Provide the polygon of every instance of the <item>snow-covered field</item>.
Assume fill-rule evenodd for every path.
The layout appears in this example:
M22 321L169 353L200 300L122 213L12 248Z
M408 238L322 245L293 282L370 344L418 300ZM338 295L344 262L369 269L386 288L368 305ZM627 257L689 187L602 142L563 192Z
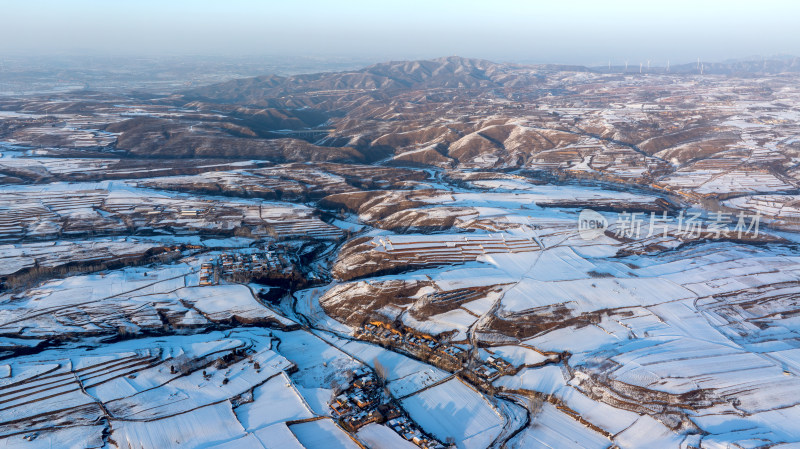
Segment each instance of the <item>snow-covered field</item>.
M141 255L150 249L159 245L153 242L123 239L114 240L108 239L99 239L87 241L64 241L0 245L0 276L11 274L23 269L35 267L52 268L71 263L111 262Z
M127 268L107 273L75 276L47 282L28 291L21 298L11 294L0 295L0 329L28 338L41 340L59 335L97 335L154 331L167 325L179 328L203 327L218 322L233 320L243 323L264 323L271 321L285 325L294 323L259 304L247 287L239 285L224 285L197 287L197 261L190 259L180 263L155 269L146 267Z
M441 440L454 439L460 449L465 448L474 449L488 447L499 434L503 426L503 418L482 395L457 379L452 379L402 399L402 404L412 418L419 422L424 429L436 436Z

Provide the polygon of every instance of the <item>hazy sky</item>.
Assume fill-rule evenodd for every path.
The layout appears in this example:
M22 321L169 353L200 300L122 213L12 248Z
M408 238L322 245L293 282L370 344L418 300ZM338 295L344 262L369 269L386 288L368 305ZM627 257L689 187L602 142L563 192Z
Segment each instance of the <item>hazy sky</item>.
M653 59L653 64L688 62L700 57L709 62L753 55L800 54L800 0L669 0L557 0L427 1L408 0L332 1L310 0L265 1L225 0L0 0L0 55L26 54L145 55L289 55L351 57L376 61L458 55L504 61L604 64L610 59L617 64Z

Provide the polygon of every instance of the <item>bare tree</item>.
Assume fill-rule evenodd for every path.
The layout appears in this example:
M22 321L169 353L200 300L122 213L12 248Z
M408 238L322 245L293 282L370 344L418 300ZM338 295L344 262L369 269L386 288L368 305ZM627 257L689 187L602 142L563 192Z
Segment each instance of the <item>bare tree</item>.
M338 379L334 379L330 381L330 387L332 391L332 400L341 393L344 389L344 385L337 380Z
M373 362L374 366L374 370L378 379L379 385L384 385L388 377L389 372L387 368L376 358Z
M544 395L536 395L529 398L527 402L527 407L531 418L537 417L539 413L541 413L545 399ZM531 419L531 425L534 423Z

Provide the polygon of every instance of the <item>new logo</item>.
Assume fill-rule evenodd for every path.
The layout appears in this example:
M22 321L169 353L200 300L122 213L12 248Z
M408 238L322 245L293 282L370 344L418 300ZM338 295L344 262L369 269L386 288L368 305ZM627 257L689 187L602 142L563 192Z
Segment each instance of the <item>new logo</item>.
M581 237L585 240L592 240L604 234L604 233L608 226L608 222L602 215L595 211L590 209L585 209L580 212L578 219L578 230Z

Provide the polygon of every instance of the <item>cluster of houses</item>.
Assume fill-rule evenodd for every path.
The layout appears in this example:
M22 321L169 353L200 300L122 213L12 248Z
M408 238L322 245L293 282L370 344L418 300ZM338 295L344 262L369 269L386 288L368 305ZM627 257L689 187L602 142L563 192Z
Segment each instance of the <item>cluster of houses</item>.
M461 347L453 345L434 336L422 333L405 326L399 329L392 324L377 320L371 320L360 329L356 329L356 336L377 342L406 352L426 360L440 367L451 371L462 368L467 359L467 352ZM484 383L488 384L499 376L512 373L514 368L510 363L498 356L490 356L472 371Z
M217 284L221 278L236 282L261 277L288 277L292 275L294 270L294 264L286 256L271 250L262 250L264 251L241 253L222 253L211 262L203 263L200 269L200 286Z
M266 273L285 269L285 264L274 251L267 250L262 252L244 253L221 253L217 259L217 263L223 276L232 276L239 273Z
M467 355L466 351L461 347L449 344L434 336L429 335L404 326L400 330L391 324L378 320L371 320L365 324L363 328L356 330L356 336L367 339L402 350L416 356L426 359L434 358L440 360L445 367L451 369L457 369L466 361Z
M466 352L460 347L444 343L435 337L430 335L418 332L410 328L405 327L398 329L390 323L383 322L378 320L372 320L364 325L363 329L356 329L356 336L369 339L376 340L382 343L386 343L396 348L405 350L411 353L437 353L437 355L451 359L455 364L460 365L466 360Z
M338 394L329 404L333 415L339 419L345 428L353 432L369 423L382 421L387 418L379 409L382 397L379 385L376 376L363 367L353 373L353 378L349 386Z
M387 420L386 425L407 440L424 449L445 449L446 447L442 443L423 434L413 421L404 416L398 416L398 417Z
M441 443L426 435L414 422L403 415L400 409L391 403L387 403L384 398L379 380L376 375L366 368L361 368L353 372L353 377L348 387L338 392L329 404L333 416L338 419L343 428L351 432L355 432L360 428L371 423L385 423L407 440L424 449L442 449L446 448Z
M485 381L491 381L502 375L510 372L513 370L513 366L505 360L499 357L493 356L489 356L484 363L474 370L474 371L479 377Z
M202 263L199 274L199 285L202 286L214 285L218 283L217 274L213 263Z

